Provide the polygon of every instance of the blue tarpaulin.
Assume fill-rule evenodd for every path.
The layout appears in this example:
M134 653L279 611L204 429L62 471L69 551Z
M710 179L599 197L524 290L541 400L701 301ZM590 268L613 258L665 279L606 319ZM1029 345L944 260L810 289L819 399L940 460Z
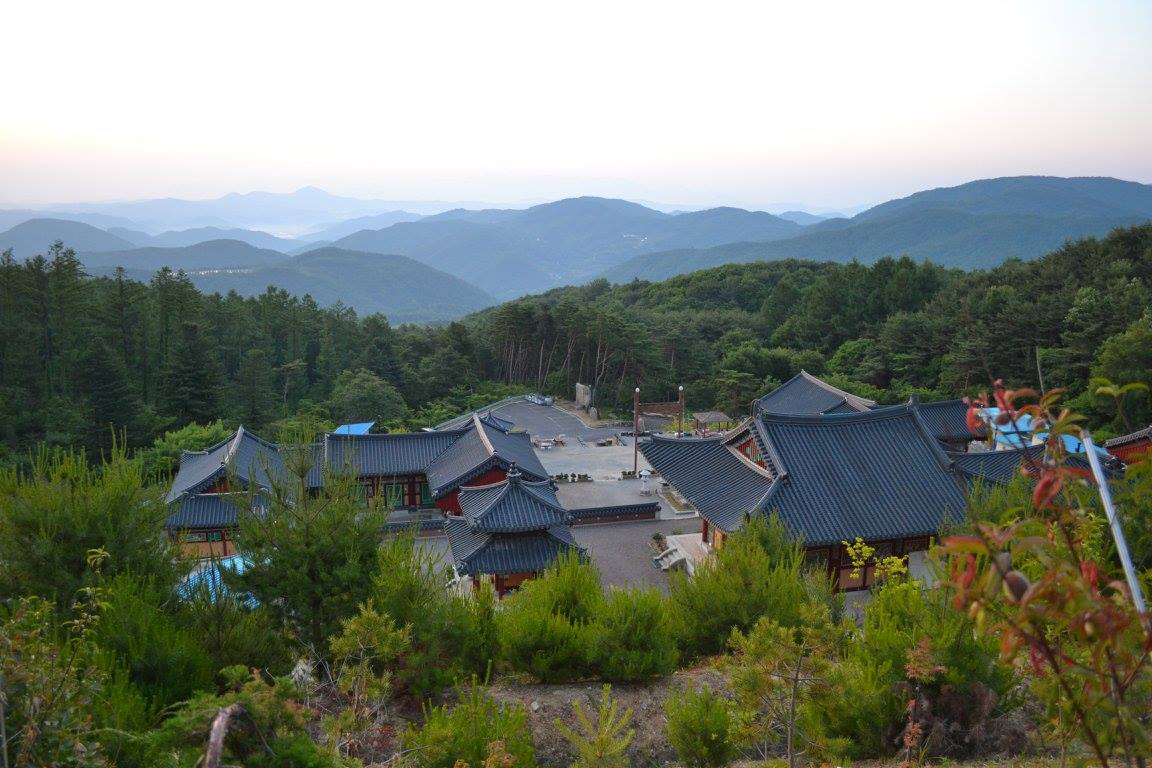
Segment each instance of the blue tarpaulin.
M333 434L342 435L367 435L375 424L374 420L369 422L345 424L339 426L334 430Z
M226 558L214 559L202 564L186 576L177 587L177 592L182 599L192 599L200 589L206 590L210 600L214 603L220 595L228 595L229 591L221 571L227 570L236 573L243 573L248 564L241 555L234 555ZM240 601L251 608L259 604L251 594L239 595Z

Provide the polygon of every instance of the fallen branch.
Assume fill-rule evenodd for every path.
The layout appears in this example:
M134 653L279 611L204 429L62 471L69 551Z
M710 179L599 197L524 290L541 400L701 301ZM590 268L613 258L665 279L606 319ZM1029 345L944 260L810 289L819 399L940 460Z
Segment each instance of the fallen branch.
M213 720L210 731L206 753L202 764L203 768L219 768L225 738L232 718L243 714L243 708L241 704L235 703L226 707L220 708Z

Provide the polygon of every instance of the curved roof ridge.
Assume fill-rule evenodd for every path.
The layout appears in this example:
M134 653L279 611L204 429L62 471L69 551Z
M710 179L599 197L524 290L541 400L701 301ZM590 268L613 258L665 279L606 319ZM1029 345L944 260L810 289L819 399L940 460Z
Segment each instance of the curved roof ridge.
M798 377L802 377L816 385L821 387L830 392L843 396L848 402L852 402L864 405L869 408L876 406L877 402L848 392L832 385L825 381L809 373L802 368L799 374L793 380Z
M493 446L485 430L486 423L481 420L480 415L473 413L473 425L477 432L479 438L486 449L489 456L494 456L497 452Z
M672 435L662 435L654 433L651 437L651 441L658 442L694 443L723 442L726 436L725 434L716 434L703 437L694 436L686 437L679 437Z
M849 413L786 414L762 410L759 414L759 418L765 421L783 423L830 424L839 424L873 420L880 420L897 417L909 412L912 407L908 403L883 406L865 411Z

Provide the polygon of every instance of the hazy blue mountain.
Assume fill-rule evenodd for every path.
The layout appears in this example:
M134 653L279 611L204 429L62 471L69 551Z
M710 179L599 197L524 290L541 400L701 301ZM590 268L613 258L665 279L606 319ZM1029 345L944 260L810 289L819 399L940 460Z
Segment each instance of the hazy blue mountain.
M726 263L790 258L839 261L858 260L868 263L884 256L910 255L946 265L971 268L994 266L1009 258L1033 259L1074 238L1105 235L1114 228L1136 224L1152 218L1152 185L1102 178L1011 177L971 182L957 187L929 190L876 206L849 219L831 219L808 225L798 236L784 240L730 244L708 249L679 250L640 255L604 273L611 280L621 282L635 278L657 279Z
M171 198L114 203L84 203L56 206L63 210L87 213L99 213L127 218L137 223L138 228L154 233L170 230L181 230L198 227L244 228L299 232L307 231L320 224L393 210L395 206L384 201L366 200L333 195L313 187L305 187L291 193L274 193L266 192L232 193L219 198L207 200L187 200Z
M60 219L32 219L16 225L0 235L0 253L11 248L16 258L26 258L44 253L57 240L62 240L68 246L78 251L114 251L133 247L132 243L88 224Z
M55 219L85 223L98 228L107 230L114 227L135 227L134 222L124 218L95 213L88 214L82 213L73 213L55 210L9 209L0 211L0 233L19 224L35 219Z
M583 281L636 254L678 247L701 247L749 239L768 241L802 232L802 227L766 213L724 208L670 215L632 202L592 197L565 199L520 210L452 210L411 223L357 233L336 241L338 247L385 253L401 253L470 281L501 299Z
M647 280L662 280L675 275L726 264L765 260L797 259L840 262L858 260L867 264L885 256L907 255L948 266L979 268L995 266L1010 258L1033 259L1059 247L1068 239L1105 235L1113 229L1142 222L1148 217L1097 218L1087 217L1058 219L1019 215L975 215L949 211L905 211L876 222L862 222L852 226L829 229L775 242L729 244L707 249L688 249L647 254L636 257L603 274L612 282L626 282L638 277Z
M406 255L432 267L457 276L502 299L540 291L559 284L557 277L545 271L540 265L548 262L543 249L529 238L517 232L494 226L449 219L445 220L403 223L379 230L366 230L338 240L334 245L339 248L376 253L397 253Z
M127 269L144 270L152 272L166 266L176 270L182 269L186 271L252 267L287 262L290 257L276 250L258 248L238 240L220 239L179 247L146 247L114 251L92 252L88 249L77 248L84 264L89 267L112 267L121 266Z
M777 214L778 217L804 226L815 224L833 217L814 214L798 210L794 210Z
M364 216L326 225L315 230L298 236L298 240L306 243L315 242L330 242L360 231L384 228L395 224L420 220L423 217L419 214L401 210L396 210L368 216Z
M447 321L497 303L493 297L473 285L407 257L359 252L335 248L322 248L307 252L281 264L237 272L203 272L191 274L191 279L202 290L225 292L234 290L243 295L258 295L273 286L300 296L308 294L323 306L341 302L364 314L378 312L385 314L394 323Z
M160 247L182 247L217 240L233 240L244 242L257 248L286 251L301 246L298 241L274 236L265 232L234 228L202 227L191 229L165 232L155 235L133 230L114 228L108 231L141 246Z
M1152 185L1104 177L1068 177L1023 176L979 180L953 187L928 190L878 205L856 216L853 221L877 221L903 211L936 209L975 214L1019 214L1053 218L1076 217L1118 218L1127 217L1152 217Z

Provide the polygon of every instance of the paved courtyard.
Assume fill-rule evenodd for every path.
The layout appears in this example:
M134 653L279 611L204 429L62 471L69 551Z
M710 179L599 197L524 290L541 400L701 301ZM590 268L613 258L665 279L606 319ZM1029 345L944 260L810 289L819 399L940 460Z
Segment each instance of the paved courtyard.
M660 532L666 536L677 532L686 533L699 529L699 520L694 518L682 520L669 520L626 522L573 527L573 534L579 544L587 550L593 562L600 571L603 586L653 586L664 592L668 590L668 575L654 565L652 558L656 554L651 544L653 533Z
M493 411L494 415L512 422L529 433L533 437L539 439L550 439L563 434L573 443L578 444L578 438L590 443L606 437L612 437L620 431L621 427L589 427L577 417L557 407L537 405L527 401L518 401L499 407Z
M651 544L653 534L658 531L666 536L678 533L691 533L699 530L700 523L698 517L679 520L639 521L576 526L572 530L576 541L585 548L600 572L603 586L653 586L666 593L668 586L668 576L653 564L654 549ZM417 546L438 554L446 565L452 564L447 537L442 535L417 538Z

